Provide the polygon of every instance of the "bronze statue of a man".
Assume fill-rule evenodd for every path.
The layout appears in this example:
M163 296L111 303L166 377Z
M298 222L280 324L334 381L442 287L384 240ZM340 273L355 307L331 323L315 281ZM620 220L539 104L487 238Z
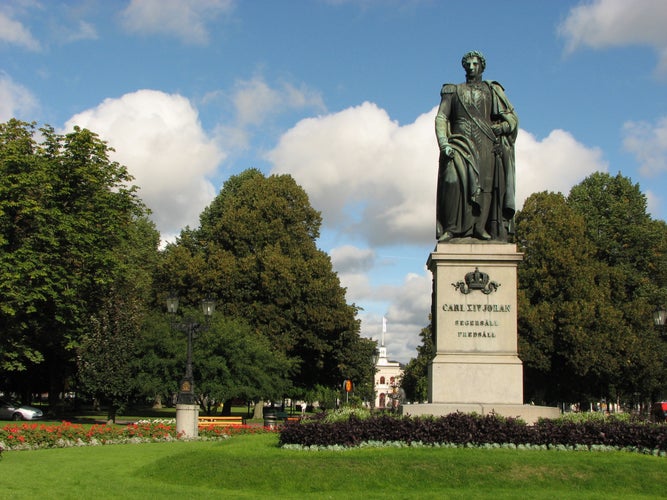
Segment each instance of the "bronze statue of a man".
M436 224L436 237L439 242L447 242L457 238L471 237L480 240L492 240L507 242L508 234L513 232L513 219L515 211L515 164L514 145L518 130L518 119L511 104L505 95L503 87L497 82L481 80L486 64L484 56L479 51L470 51L463 56L462 63L466 73L466 82L459 84L446 84L442 87L440 104L435 121L435 129L440 152L437 191Z

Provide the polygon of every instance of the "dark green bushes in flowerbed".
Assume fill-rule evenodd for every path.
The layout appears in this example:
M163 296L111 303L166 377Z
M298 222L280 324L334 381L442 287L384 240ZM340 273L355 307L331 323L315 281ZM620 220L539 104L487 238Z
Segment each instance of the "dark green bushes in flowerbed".
M345 420L328 422L323 419L305 420L299 423L289 423L280 431L280 445L300 445L305 447L356 446L366 442L402 442L407 444L418 443L423 445L450 444L463 446L492 444L574 448L590 448L598 445L622 449L628 448L663 452L667 451L667 425L627 421L613 418L573 421L567 419L543 420L534 425L528 425L520 419L506 418L494 414L483 416L474 414L455 413L442 417L398 417L385 415L360 418L354 415Z
M585 446L602 445L620 448L634 448L667 451L667 425L641 422L624 421L611 417L604 420L594 420L579 422L563 420L543 420L536 425L533 432L536 436L537 444L574 446L581 445Z

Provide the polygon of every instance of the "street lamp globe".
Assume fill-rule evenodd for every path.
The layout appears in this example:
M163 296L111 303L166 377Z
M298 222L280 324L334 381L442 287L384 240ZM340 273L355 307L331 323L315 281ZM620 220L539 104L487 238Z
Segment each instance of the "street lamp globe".
M207 298L202 300L201 304L204 315L208 318L212 315L215 310L216 303L213 299L209 298Z
M177 312L179 304L179 300L178 296L174 295L170 295L166 300L167 307L167 311L172 314L174 314Z
M372 354L371 359L374 367L376 366L379 359L380 353L378 349L376 348L375 348Z

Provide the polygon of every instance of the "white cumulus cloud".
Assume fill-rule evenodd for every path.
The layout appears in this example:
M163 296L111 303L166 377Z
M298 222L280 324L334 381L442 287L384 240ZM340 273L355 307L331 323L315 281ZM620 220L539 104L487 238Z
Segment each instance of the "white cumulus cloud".
M627 121L624 125L623 130L624 135L623 144L625 150L633 154L638 162L641 175L652 178L667 171L667 117L661 117L656 123ZM649 189L645 192L649 212L654 213L659 212L664 197L661 192Z
M279 130L276 124L280 117L293 111L300 112L307 110L318 113L326 110L322 96L319 92L304 85L296 86L288 82L271 85L259 74L251 78L237 80L230 91L216 90L208 93L201 99L202 105L209 106L215 103L222 105L228 112L222 113L233 117L228 122L218 124L214 132L219 141L230 150L247 150L256 134L261 134L265 138L272 135L272 131Z
M34 51L40 50L41 47L39 42L23 24L5 13L0 12L0 41L19 46Z
M344 245L329 251L333 267L338 275L342 286L346 289L346 297L349 302L358 302L367 300L373 293L373 289L367 272L373 268L376 258L375 252L371 249L367 248L361 248L351 245Z
M352 245L346 245L335 248L330 251L330 255L333 265L337 271L345 273L350 272L364 272L371 268L375 260L375 252L371 249L365 248L359 248Z
M667 117L663 117L654 124L646 122L636 122L630 121L625 123L623 128L624 136L623 144L625 149L635 155L637 160L640 165L640 173L645 176L651 177L662 172L667 171Z
M30 121L28 117L38 108L38 102L35 96L25 87L13 81L11 77L4 73L0 72L0 121L4 122L12 118L24 119Z
M663 0L595 0L591 2L583 3L571 9L567 17L559 27L559 32L566 40L566 49L570 52L582 47L597 49L622 46L633 44L652 46L660 56L658 68L661 73L667 72L667 31L664 27L667 23L667 3Z
M236 119L239 126L243 127L249 125L259 125L266 121L268 116L272 116L291 109L311 108L321 111L325 109L323 100L320 94L305 87L297 88L287 82L273 88L262 77L256 77L249 80L238 81L232 97L233 103L236 109ZM267 109L271 109L271 113L267 113Z
M325 224L335 226L344 232L363 234L374 244L428 239L433 231L434 187L437 172L437 154L433 137L433 113L422 115L412 124L401 126L373 103L366 102L359 106L324 116L302 120L282 136L276 148L267 155L274 165L273 173L290 173L309 194L315 208L323 212Z
M391 358L405 363L411 358L416 356L416 348L422 343L418 333L428 324L428 317L431 307L431 296L432 276L426 269L423 274L409 273L405 276L403 283L397 286L382 286L375 292L390 304L385 314L367 313L363 311L359 314L362 321L362 335L379 341L382 334L381 328L383 315L387 320L387 332L385 336L385 345Z
M582 181L593 172L599 171L606 172L609 164L603 160L602 150L596 147L591 148L580 143L568 132L561 130L553 130L546 138L539 140L525 130L520 130L516 146L517 180L517 206L521 207L526 198L535 192L546 191L560 192L567 195L572 187Z
M73 116L66 124L67 130L76 125L90 129L116 149L113 159L126 166L140 188L140 197L153 211L153 219L164 238L170 239L186 225L197 226L199 213L215 198L216 190L207 177L213 174L225 155L215 142L202 130L197 111L185 97L152 90L140 90L115 99L107 99L98 106Z
M194 1L172 0L131 0L130 4L121 12L121 19L124 27L130 32L147 35L159 34L173 36L188 44L206 44L210 38L206 24L220 14L230 12L233 8L234 4L233 0L200 0Z

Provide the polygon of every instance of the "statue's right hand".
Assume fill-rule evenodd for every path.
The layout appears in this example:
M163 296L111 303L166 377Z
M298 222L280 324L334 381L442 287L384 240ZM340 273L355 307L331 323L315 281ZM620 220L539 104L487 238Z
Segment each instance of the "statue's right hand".
M441 152L446 156L450 158L453 158L454 154L454 150L449 144L445 144L441 146Z

